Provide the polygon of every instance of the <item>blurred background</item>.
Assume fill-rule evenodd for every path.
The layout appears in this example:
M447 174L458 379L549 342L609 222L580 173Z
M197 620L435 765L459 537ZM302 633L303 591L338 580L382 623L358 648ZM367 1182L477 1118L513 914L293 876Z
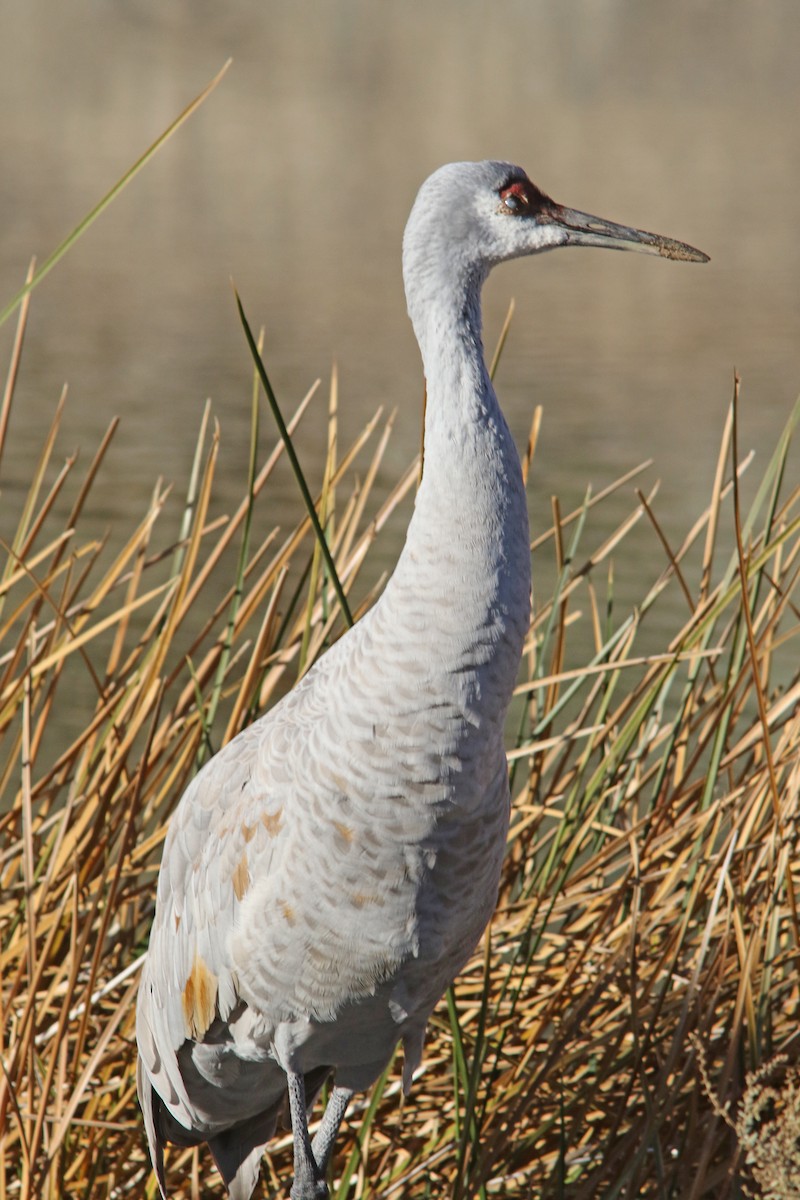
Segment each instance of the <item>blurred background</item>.
M159 474L185 487L204 400L211 396L223 435L218 497L223 506L240 496L246 471L251 367L229 284L234 278L253 326L266 328L265 358L285 412L338 361L343 441L381 404L401 410L380 484L387 491L419 445L422 385L419 359L405 313L400 267L401 234L416 188L443 161L492 157L517 160L555 200L688 241L712 255L704 268L629 255L570 250L496 271L486 290L486 343L492 348L512 296L517 310L496 383L518 443L523 447L535 404L545 406L531 502L534 533L550 524L550 494L559 494L564 512L645 458L655 459L646 479L663 481L655 509L672 539L680 541L709 494L735 366L743 377L740 450L756 449L762 467L800 389L800 8L795 0L649 3L618 0L407 1L394 5L368 0L239 0L237 4L80 0L64 5L29 0L3 8L0 44L0 301L17 291L34 252L41 261L231 56L234 63L217 91L35 292L11 434L16 458L4 464L3 506L18 503L64 382L70 385L62 452L80 447L87 462L113 415L123 421L93 500L97 526L131 525L143 512ZM620 597L637 597L664 560L654 534L644 521L616 574ZM299 447L311 478L321 470L326 418L322 399L306 423ZM265 521L287 521L300 510L289 475ZM375 558L376 568L391 566L405 532L407 505ZM632 484L603 517L611 523L632 505ZM0 331L0 355L6 363L14 321ZM267 415L261 427L265 453L275 436Z

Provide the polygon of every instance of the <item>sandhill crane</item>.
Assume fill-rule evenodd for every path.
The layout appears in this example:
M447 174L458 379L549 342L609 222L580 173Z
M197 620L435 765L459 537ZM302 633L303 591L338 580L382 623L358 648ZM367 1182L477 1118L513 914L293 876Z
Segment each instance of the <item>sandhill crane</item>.
M223 748L190 783L170 823L158 884L156 913L138 997L139 1093L155 1172L165 1196L163 1146L208 1143L233 1200L248 1200L255 1186L262 1153L288 1100L294 1143L293 1200L321 1200L334 1140L351 1095L372 1085L402 1040L406 1089L420 1060L429 1014L477 944L495 906L510 813L503 726L529 624L530 570L528 519L519 459L488 375L481 340L481 287L492 267L502 261L568 245L633 249L681 260L706 261L708 256L680 242L607 222L552 202L517 166L499 162L449 164L435 172L420 189L404 234L403 265L408 310L421 351L427 383L424 474L403 551L383 594L368 614L324 655L287 697ZM311 1141L306 1117L317 1093L331 1074L335 1081L319 1130Z

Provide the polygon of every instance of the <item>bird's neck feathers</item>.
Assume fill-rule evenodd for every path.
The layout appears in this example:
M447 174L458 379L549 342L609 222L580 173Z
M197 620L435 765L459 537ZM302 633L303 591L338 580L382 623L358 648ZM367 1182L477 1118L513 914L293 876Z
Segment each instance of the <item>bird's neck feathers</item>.
M519 475L518 457L486 368L482 339L481 290L487 272L476 264L451 253L445 260L434 253L422 261L407 252L404 258L409 312L422 355L427 394L424 438L425 474L435 473L439 483L436 491L448 491L454 500L474 506L496 489L507 490L510 476Z
M406 546L414 566L430 557L436 578L443 581L446 557L456 589L467 579L475 583L476 624L485 619L485 610L507 602L526 614L530 567L526 500L518 454L489 378L483 353L481 322L481 289L489 268L473 260L450 241L443 249L427 229L425 241L416 237L413 223L404 243L404 271L409 312L421 350L427 386L423 477Z
M404 276L409 314L421 352L427 390L426 455L436 451L435 441L441 437L450 444L484 422L487 407L493 413L499 410L485 364L482 340L481 291L487 271L449 244L444 251L434 236L422 247L420 240L407 234L404 246Z
M496 738L512 691L529 619L530 559L526 499L518 454L489 378L482 348L480 302L483 273L475 269L458 272L459 264L447 263L456 273L445 277L435 259L417 263L419 269L406 279L409 310L422 354L427 386L423 474L404 550L379 605L384 618L395 631L407 630L409 653L418 654L418 639L435 628L436 642L428 669L444 696L481 694L486 734Z
M442 224L440 204L429 188L422 191L407 224L403 248L403 267L408 309L422 355L427 387L423 477L406 546L413 564L430 557L438 579L442 577L444 543L456 587L461 579L484 580L475 593L487 607L495 603L500 593L509 592L521 612L527 608L529 560L526 500L518 454L489 378L482 345L481 290L491 264L475 250L475 236L467 206L456 206L449 224Z
M499 732L514 684L529 619L530 559L526 498L518 454L496 398L484 360L481 333L481 288L489 268L469 255L469 228L443 238L431 219L430 195L416 205L405 234L403 265L409 312L422 355L427 387L423 474L404 548L393 575L371 615L377 629L391 631L391 638L409 658L411 673L422 678L442 703L469 707L481 696L482 721L467 723L473 736L481 723L483 735L498 744ZM430 655L420 676L420 646Z
M471 358L475 352L481 357L481 289L489 269L474 257L458 239L435 225L424 210L419 214L415 206L406 229L403 245L403 273L408 311L422 354L426 376L430 380L438 365L442 349L458 350L458 343L463 343L463 351Z

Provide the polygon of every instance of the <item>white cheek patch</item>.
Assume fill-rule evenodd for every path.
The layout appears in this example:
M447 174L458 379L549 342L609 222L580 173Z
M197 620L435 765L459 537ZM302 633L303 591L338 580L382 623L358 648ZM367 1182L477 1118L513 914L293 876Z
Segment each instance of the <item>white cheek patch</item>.
M565 245L567 238L565 230L555 223L539 223L533 218L498 214L495 231L496 236L494 261L501 261L512 258L526 256Z

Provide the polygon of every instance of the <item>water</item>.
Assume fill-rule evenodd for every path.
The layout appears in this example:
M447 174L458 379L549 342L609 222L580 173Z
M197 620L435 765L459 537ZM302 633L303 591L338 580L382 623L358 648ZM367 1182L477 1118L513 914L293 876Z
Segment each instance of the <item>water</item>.
M379 404L401 409L380 485L385 493L418 446L421 386L418 356L405 315L399 267L402 228L418 184L441 161L504 156L522 163L545 190L564 203L688 241L712 255L704 268L617 254L563 252L496 271L486 291L487 344L493 344L512 295L518 309L497 382L513 431L524 443L534 403L546 410L533 491L533 529L549 524L550 494L559 494L565 511L643 459L656 459L646 479L663 481L655 507L670 537L678 542L708 497L735 365L744 377L741 448L756 447L762 467L800 387L800 142L798 130L800 18L795 2L659 5L587 1L564 5L508 0L502 5L452 0L391 6L351 0L326 5L245 0L233 6L75 0L67 7L34 1L4 8L0 56L3 170L0 179L0 297L17 290L32 252L44 257L232 54L234 63L218 91L35 293L11 435L15 456L4 464L6 513L15 509L64 381L71 392L59 448L91 454L114 414L124 421L94 495L90 522L129 528L144 509L159 474L185 485L203 402L211 395L224 432L218 488L223 508L239 496L248 449L250 365L228 282L234 277L253 324L267 327L266 355L277 391L288 408L338 360L344 437L355 432ZM616 563L620 603L635 600L664 557L645 523ZM325 436L322 405L308 422L299 446L313 478ZM287 475L269 518L287 522L297 511L294 484ZM406 508L375 561L374 574L392 563L402 538ZM655 642L685 615L678 592L662 612ZM600 534L631 507L630 488L598 517ZM0 334L3 362L12 336L8 326ZM265 419L264 453L274 436Z

